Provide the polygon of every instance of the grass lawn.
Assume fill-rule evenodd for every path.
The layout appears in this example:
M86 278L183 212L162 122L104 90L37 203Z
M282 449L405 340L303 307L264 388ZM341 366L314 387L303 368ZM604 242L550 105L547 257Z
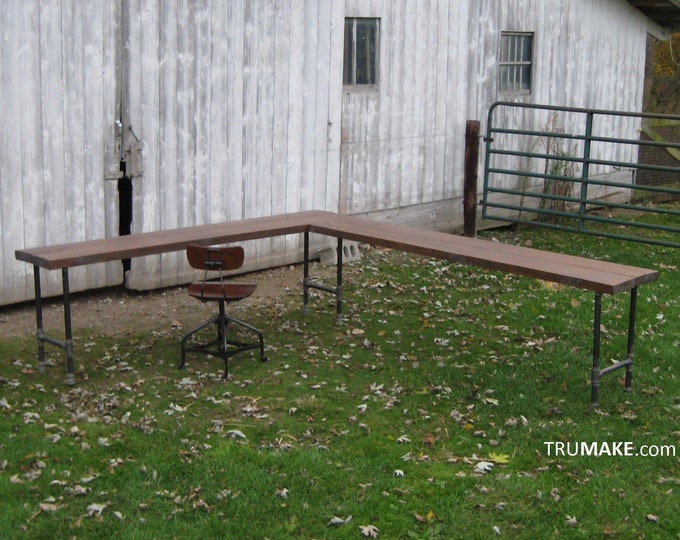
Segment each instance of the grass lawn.
M246 318L265 330L269 363L262 365L250 354L233 357L230 381L221 382L221 360L189 356L186 370L176 370L182 329L167 329L130 336L110 336L78 331L75 346L78 385L64 386L62 352L48 346L51 368L37 373L35 340L31 335L0 341L0 538L382 538L680 538L680 401L679 326L680 254L678 250L528 228L482 233L502 241L658 269L660 281L639 288L633 393L623 393L622 371L606 376L601 383L599 409L589 407L593 293L392 251L371 250L345 271L345 323L336 324L332 295L317 293L308 316L301 314L299 290ZM602 363L621 359L625 350L628 295L603 296Z

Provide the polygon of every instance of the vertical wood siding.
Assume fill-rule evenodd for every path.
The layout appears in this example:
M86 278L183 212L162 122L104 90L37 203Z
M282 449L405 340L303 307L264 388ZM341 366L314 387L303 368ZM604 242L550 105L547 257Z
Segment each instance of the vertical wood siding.
M329 173L328 166L332 163L333 141L329 139L329 126L340 121L340 100L330 95L340 77L341 60L331 59L332 43L342 39L342 2L309 0L215 0L164 2L157 0L127 0L128 50L127 68L130 94L127 100L129 120L143 144L143 176L134 179L133 230L139 232L270 215L308 209L337 209L337 169ZM181 252L133 260L127 284L134 288L165 286L187 281L190 271ZM299 237L246 242L246 268L297 261L300 256Z
M14 259L14 251L18 248L104 237L115 231L117 220L115 185L105 179L105 163L115 149L115 95L120 90L116 79L116 42L120 37L120 4L106 0L89 0L85 2L3 2L0 17L0 99L4 119L0 136L0 228L2 235L0 250L0 305L33 298L32 270ZM109 264L82 268L72 271L74 290L120 283L122 276L120 265ZM43 272L45 294L61 291L59 272Z
M349 213L379 214L389 210L462 197L465 121L472 118L484 122L489 105L498 100L635 111L641 108L647 23L644 17L627 3L616 0L534 0L454 2L445 0L346 0L346 17L381 17L379 84L376 89L345 88L343 93L340 210ZM497 73L501 31L534 32L533 87L530 95L504 95L498 92ZM634 120L621 118L601 127L604 131L636 139L638 126ZM547 125L547 113L515 112L516 117L499 118L513 125L531 114L534 127ZM635 159L629 147L607 148L611 159ZM450 227L454 224L443 222L439 226Z
M0 17L0 97L4 114L0 143L0 305L32 298L32 270L13 258L17 248L117 235L118 231L117 167L131 145L141 144L141 161L133 176L133 233L316 208L351 213L401 212L415 223L442 220L435 214L446 207L449 216L461 213L465 120L484 120L489 105L497 99L638 111L641 106L647 20L624 0L87 0L77 2L27 0L4 2ZM353 90L342 86L344 17L380 17L379 83L376 89ZM534 31L534 88L529 96L503 96L497 92L498 55L502 30ZM127 283L134 288L158 287L187 281L190 272L181 252L133 260ZM300 257L300 239L293 237L247 242L247 268L294 262ZM72 269L73 289L93 288L123 282L121 263ZM601 129L635 137L636 122L621 118ZM60 292L59 272L44 273L47 294ZM531 121L542 127L547 118L537 114Z

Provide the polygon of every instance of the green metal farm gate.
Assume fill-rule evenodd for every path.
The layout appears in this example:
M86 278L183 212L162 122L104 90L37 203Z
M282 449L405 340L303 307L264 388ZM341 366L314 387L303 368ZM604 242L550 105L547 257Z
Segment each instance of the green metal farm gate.
M574 108L504 102L496 102L489 108L485 139L485 161L482 210L482 219L527 224L607 237L680 248L680 120L679 116ZM677 225L659 224L661 215L678 217Z

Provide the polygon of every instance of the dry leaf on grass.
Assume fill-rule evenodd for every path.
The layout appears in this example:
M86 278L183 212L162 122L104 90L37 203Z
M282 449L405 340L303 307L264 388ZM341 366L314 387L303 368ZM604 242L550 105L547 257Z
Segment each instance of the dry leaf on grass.
M347 516L349 517L343 518L335 516L327 523L327 526L331 527L336 527L344 525L349 523L353 520L351 515Z
M568 516L567 514L565 522L568 526L574 528L578 526L578 521L576 517L574 516Z
M56 512L60 507L60 506L53 503L44 502L39 504L39 507L42 512Z
M424 516L417 513L417 512L414 514L415 518L418 522L425 523L433 521L436 517L435 513L431 510L429 510Z
M90 518L96 515L98 516L101 515L104 510L108 505L108 503L103 504L93 503L87 507L87 514Z
M379 530L376 526L372 525L361 525L360 528L362 536L372 538L378 538L379 534Z

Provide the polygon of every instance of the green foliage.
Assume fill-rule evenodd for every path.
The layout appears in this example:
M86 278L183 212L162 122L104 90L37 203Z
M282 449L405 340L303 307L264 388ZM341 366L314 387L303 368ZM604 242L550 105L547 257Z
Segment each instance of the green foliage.
M652 69L647 70L645 110L651 112L671 114L677 114L680 107L680 34L675 33L669 40L654 40L652 47L652 58L647 60L652 62Z
M541 199L542 206L547 205L551 210L560 211L567 211L567 203L563 198L573 197L574 178L577 174L575 162L570 160L577 154L573 142L567 144L563 138L546 136L539 139L538 142L545 154L557 157L550 159L546 159L543 173L545 176L544 193L558 198ZM560 123L558 112L553 110L549 115L547 123L543 128L544 133L561 135L565 133L564 126Z
M533 229L486 232L501 241L658 268L660 281L640 288L634 393L624 394L619 373L602 379L600 410L589 406L589 368L591 351L592 293L397 252L374 250L346 269L345 322L336 325L333 298L321 292L313 298L309 317L300 313L298 293L253 315L253 322L265 329L270 364L261 365L253 355L233 358L231 380L222 383L220 360L192 357L184 371L176 370L181 330L160 330L131 338L79 332L75 346L78 386L63 386L61 356L51 351L52 366L44 374L36 370L34 340L30 335L0 342L0 510L3 520L2 538L362 538L529 538L564 537L677 538L680 533L677 511L680 470L679 457L549 456L545 442L617 442L678 447L680 411L676 355L680 253L675 250ZM603 361L619 359L626 346L627 295L619 295L603 299Z

